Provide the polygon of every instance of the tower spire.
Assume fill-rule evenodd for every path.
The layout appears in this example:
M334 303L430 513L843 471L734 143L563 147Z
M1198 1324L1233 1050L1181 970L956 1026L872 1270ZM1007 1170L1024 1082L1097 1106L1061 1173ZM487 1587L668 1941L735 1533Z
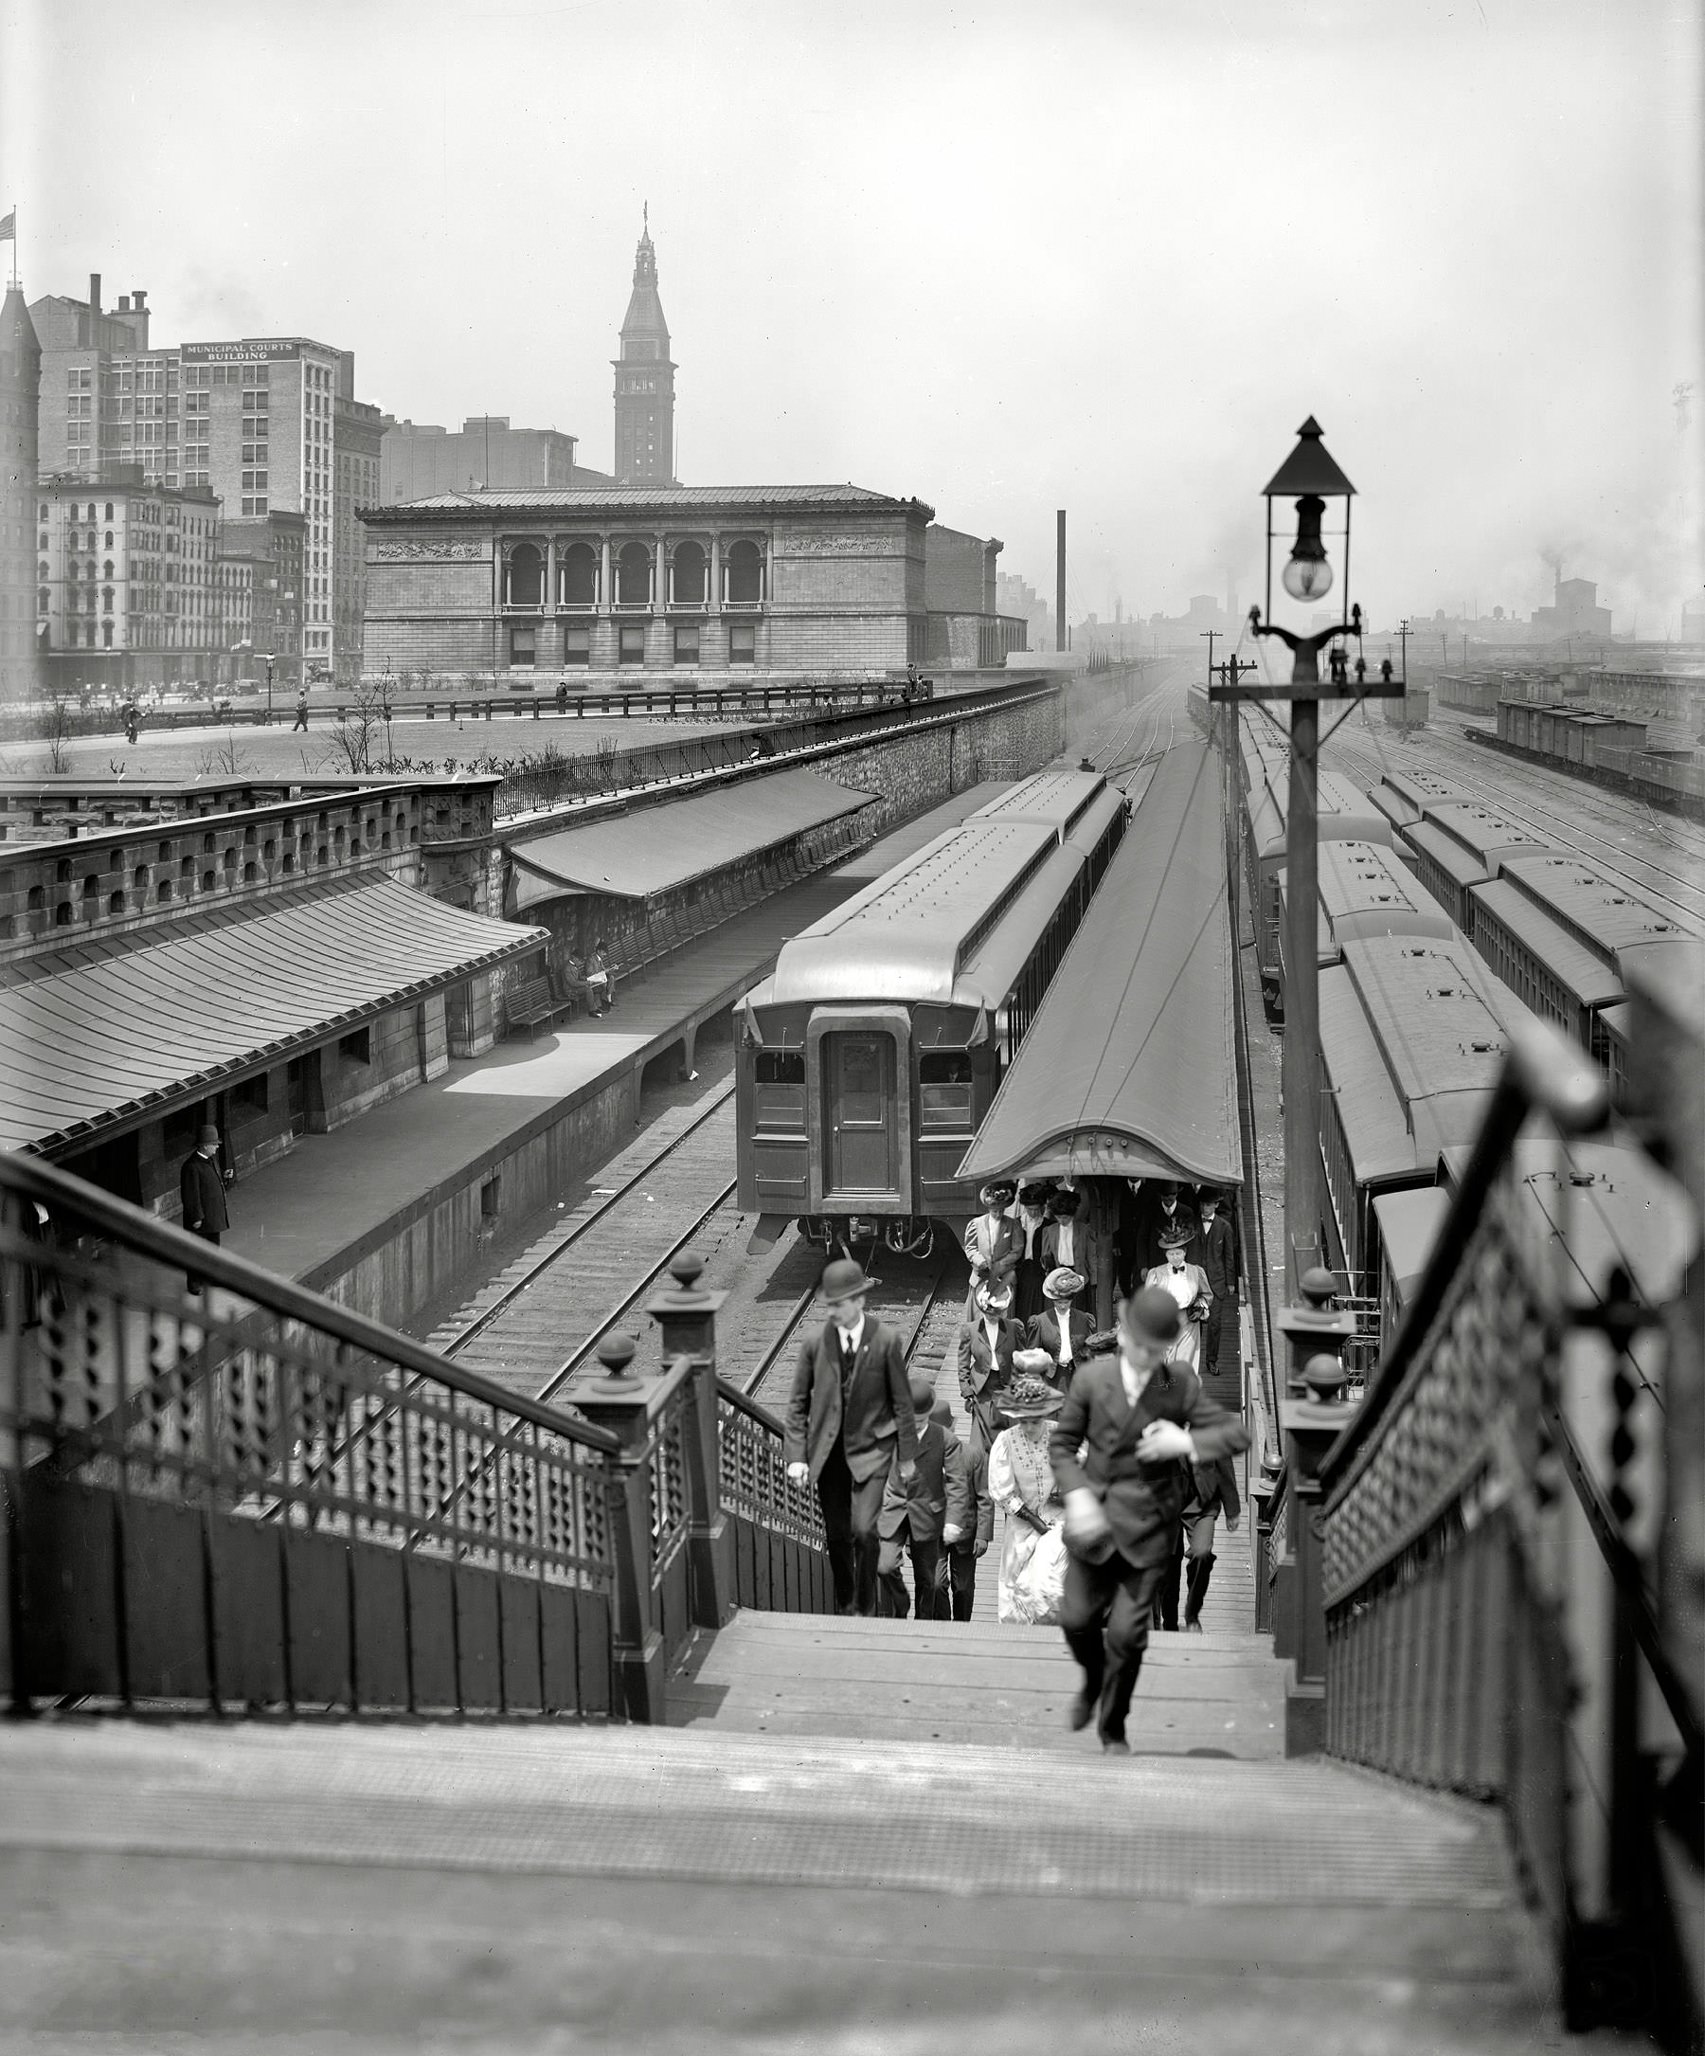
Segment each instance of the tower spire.
M620 347L615 366L614 468L617 479L626 484L669 484L674 482L674 365L670 356L670 339L658 292L656 254L649 232L649 201L642 210L642 235L637 244L630 299L620 333Z

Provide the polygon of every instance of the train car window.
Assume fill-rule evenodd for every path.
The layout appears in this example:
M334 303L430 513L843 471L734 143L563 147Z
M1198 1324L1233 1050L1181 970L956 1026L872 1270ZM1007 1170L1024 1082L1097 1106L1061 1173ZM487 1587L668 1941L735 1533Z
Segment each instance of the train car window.
M918 1058L920 1125L925 1130L966 1130L973 1124L972 1062L968 1051L924 1051Z
M883 1069L878 1045L871 1039L849 1035L842 1040L840 1052L840 1111L843 1121L862 1124L880 1122L883 1117Z
M756 1053L753 1072L754 1082L753 1103L754 1125L757 1130L794 1132L803 1129L806 1117L805 1060L802 1053L766 1049Z
M805 1085L805 1062L803 1054L784 1051L762 1050L757 1054L754 1073L756 1082L761 1085Z

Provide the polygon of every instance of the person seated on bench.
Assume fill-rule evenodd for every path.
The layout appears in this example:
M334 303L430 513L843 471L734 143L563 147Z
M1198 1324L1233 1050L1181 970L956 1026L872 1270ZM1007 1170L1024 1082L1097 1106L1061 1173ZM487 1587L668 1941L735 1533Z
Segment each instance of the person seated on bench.
M562 959L555 977L556 996L568 1005L576 1008L589 1006L589 991L583 962L577 952L570 951Z
M601 937L594 945L586 960L585 975L589 1012L595 1015L607 1011L614 1002L614 980L610 970L605 943Z

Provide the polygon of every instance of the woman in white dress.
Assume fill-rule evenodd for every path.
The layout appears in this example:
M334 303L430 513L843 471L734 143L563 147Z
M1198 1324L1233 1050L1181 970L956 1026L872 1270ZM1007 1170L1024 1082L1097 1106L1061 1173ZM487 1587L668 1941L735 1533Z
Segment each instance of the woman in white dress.
M989 1498L1005 1515L1003 1546L997 1579L998 1619L1033 1624L1057 1624L1063 1594L1066 1565L1063 1530L1063 1508L1048 1453L1049 1420L1062 1406L1063 1396L1038 1375L1024 1374L1013 1379L1002 1396L1001 1413L1012 1423L995 1437L988 1458Z
M1163 1231L1159 1239L1167 1262L1149 1269L1141 1281L1143 1288L1159 1288L1175 1300L1183 1317L1178 1339L1168 1351L1167 1360L1181 1362L1194 1371L1199 1368L1200 1336L1214 1297L1204 1268L1185 1261L1185 1251L1192 1237L1190 1230Z

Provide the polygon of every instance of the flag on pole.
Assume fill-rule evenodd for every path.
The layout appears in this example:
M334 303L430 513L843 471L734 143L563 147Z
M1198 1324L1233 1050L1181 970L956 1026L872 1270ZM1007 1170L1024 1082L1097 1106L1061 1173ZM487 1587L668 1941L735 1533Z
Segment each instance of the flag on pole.
M15 240L15 209L0 217L0 241L7 240Z

